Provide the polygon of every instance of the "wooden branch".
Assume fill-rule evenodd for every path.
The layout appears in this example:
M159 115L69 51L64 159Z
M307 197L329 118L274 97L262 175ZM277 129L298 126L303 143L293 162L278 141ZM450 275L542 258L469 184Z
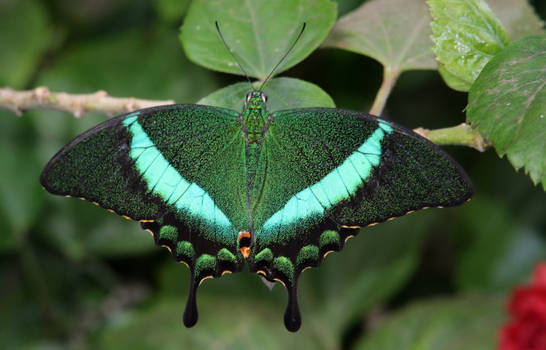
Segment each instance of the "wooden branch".
M162 101L137 99L132 97L126 98L110 97L106 92L101 90L91 94L69 94L61 92L57 93L52 92L46 87L38 87L32 90L24 91L14 90L10 88L0 88L0 108L8 109L20 116L28 109L49 109L69 112L78 118L89 112L95 112L110 115L121 114L144 108L175 103L172 99ZM438 145L458 145L471 147L479 151L483 151L491 145L479 132L468 125L464 123L457 126L434 130L419 128L413 130ZM384 107L384 101L380 104Z
M95 112L110 115L114 115L121 114L144 108L175 103L174 100L163 100L165 101L139 99L131 97L125 98L112 97L108 95L106 91L100 90L91 94L69 94L62 92L52 92L46 87L38 87L34 89L25 91L20 91L5 87L0 89L0 108L4 108L10 110L20 117L24 111L31 109L49 109L69 112L78 118L82 117L89 112Z

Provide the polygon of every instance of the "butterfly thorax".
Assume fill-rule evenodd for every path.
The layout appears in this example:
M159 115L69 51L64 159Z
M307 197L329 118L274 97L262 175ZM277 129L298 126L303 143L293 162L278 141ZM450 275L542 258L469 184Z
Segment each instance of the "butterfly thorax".
M261 92L253 91L247 94L245 106L242 115L243 116L242 121L243 126L242 131L247 145L252 144L261 144L266 133L268 124L268 113L266 107L266 102L267 100L266 95Z

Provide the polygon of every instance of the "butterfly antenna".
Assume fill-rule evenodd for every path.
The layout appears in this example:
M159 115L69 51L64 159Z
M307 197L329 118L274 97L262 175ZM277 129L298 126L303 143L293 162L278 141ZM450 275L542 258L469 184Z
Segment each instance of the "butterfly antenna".
M220 30L218 21L215 21L215 25L222 42L227 50L239 67L245 76L249 84L251 85L252 89L254 89L251 81L248 74L247 73L243 68L239 61L235 56L227 44Z
M300 31L298 35L295 40L290 47L275 66L267 77L263 82L259 90L257 91L262 91L266 83L270 80L274 73L280 65L281 65L292 50L301 37L306 27L306 22L304 22Z

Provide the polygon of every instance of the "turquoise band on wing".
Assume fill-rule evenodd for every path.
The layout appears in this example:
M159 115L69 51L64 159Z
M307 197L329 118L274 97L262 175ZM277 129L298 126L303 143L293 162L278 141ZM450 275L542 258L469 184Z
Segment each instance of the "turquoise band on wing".
M378 121L378 127L358 149L354 152L339 166L326 175L323 179L301 191L290 198L284 207L271 216L264 224L260 234L266 237L273 235L275 227L289 225L314 216L323 216L326 210L355 194L359 186L370 177L373 169L379 165L382 151L381 142L386 134L390 134L393 130L385 121Z
M149 191L158 195L167 203L195 218L202 220L212 225L223 229L221 236L230 240L233 236L234 229L230 221L226 216L216 205L208 193L195 183L190 183L175 170L156 147L137 120L137 115L131 115L122 122L132 136L129 156L134 161L137 169L146 183Z

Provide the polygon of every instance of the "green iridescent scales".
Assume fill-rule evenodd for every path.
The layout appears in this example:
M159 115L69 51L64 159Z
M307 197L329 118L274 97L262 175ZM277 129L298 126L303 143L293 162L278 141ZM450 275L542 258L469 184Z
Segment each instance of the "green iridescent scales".
M447 155L436 146L409 130L363 113L338 109L308 108L267 113L262 92L249 92L243 113L216 107L193 105L174 105L141 110L106 121L76 138L54 156L42 173L41 182L46 189L55 194L83 197L117 213L142 222L143 228L152 232L157 244L168 247L176 260L186 263L191 271L191 285L184 317L185 326L193 326L197 320L196 292L200 282L207 277L219 277L228 272L239 272L247 262L251 271L262 275L269 280L282 282L288 290L289 299L285 315L285 326L292 331L298 330L301 321L297 300L297 278L305 268L319 266L327 252L341 250L347 238L358 233L359 228L429 206L454 206L466 201L472 195L472 186L464 171Z

